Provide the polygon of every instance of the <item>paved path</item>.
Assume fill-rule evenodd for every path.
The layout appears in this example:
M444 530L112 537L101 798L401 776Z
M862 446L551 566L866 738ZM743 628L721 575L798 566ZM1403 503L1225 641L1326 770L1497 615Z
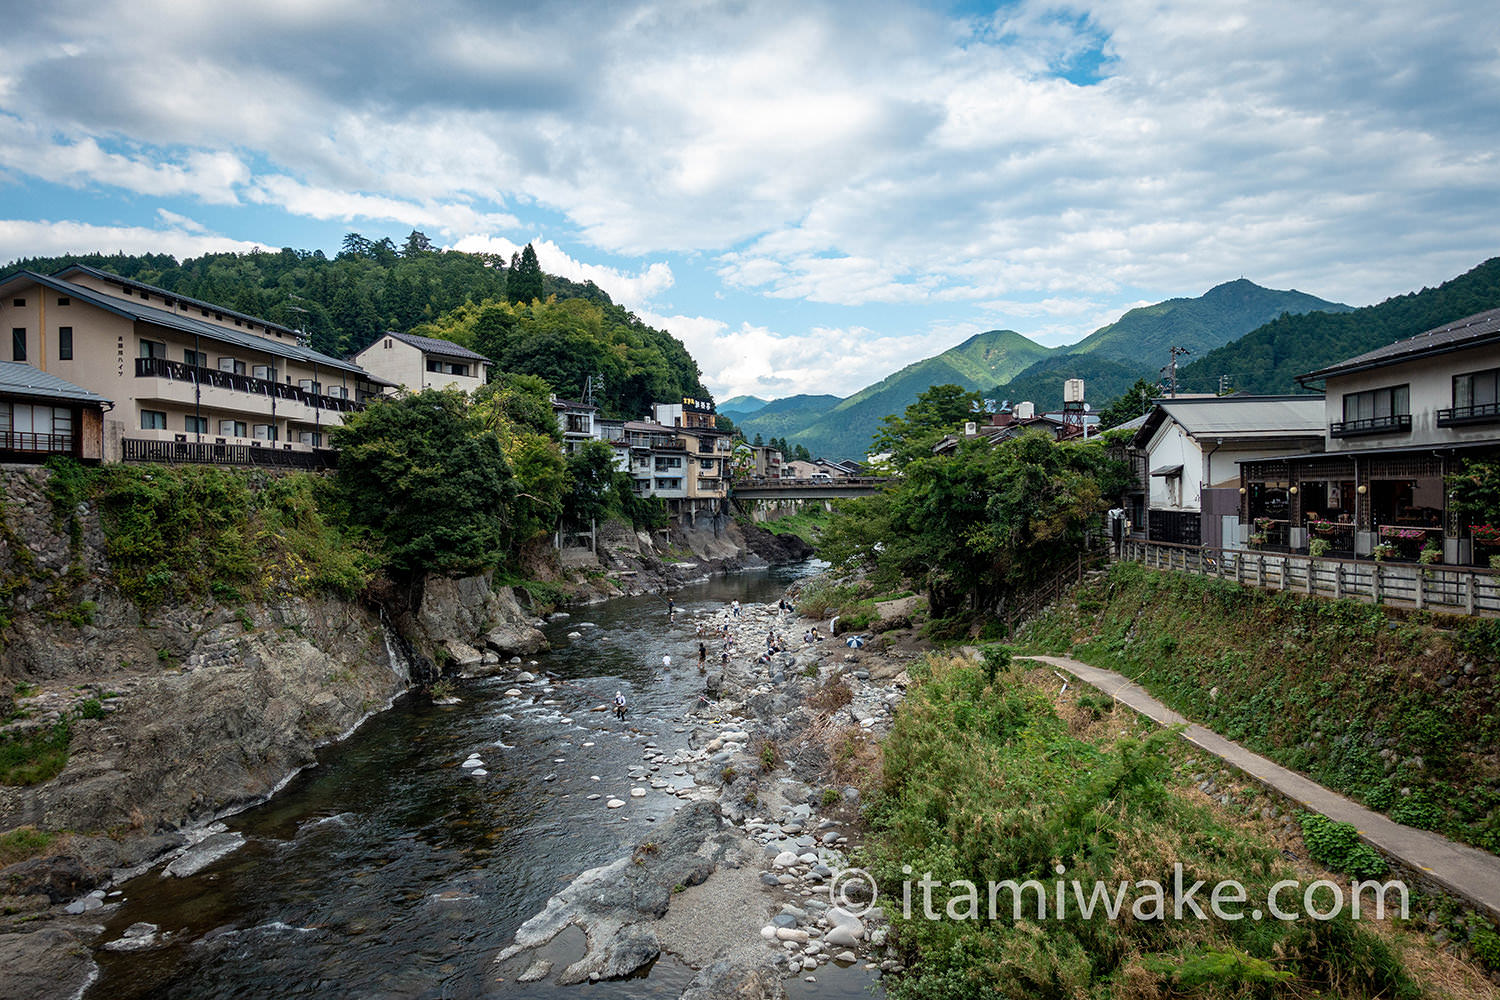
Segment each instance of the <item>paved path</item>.
M1500 918L1500 857L1453 841L1435 833L1401 825L1196 724L1190 723L1123 675L1064 657L1035 656L1022 658L1042 662L1072 674L1129 707L1163 725L1186 724L1184 738L1286 796L1334 820L1353 824L1367 842L1452 892L1488 910L1493 917Z

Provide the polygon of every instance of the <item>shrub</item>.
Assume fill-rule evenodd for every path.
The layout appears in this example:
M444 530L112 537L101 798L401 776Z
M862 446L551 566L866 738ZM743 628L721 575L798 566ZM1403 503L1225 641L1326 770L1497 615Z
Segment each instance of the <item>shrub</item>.
M38 784L54 777L66 766L72 729L66 721L61 721L49 728L34 730L28 733L0 737L0 784L18 786Z
M773 741L765 740L760 746L759 757L762 770L768 773L773 771L783 763L779 750Z
M0 835L0 868L37 856L42 852L55 840L56 834L39 830L30 826L22 826Z
M1332 543L1328 539L1322 538L1314 538L1309 543L1308 551L1311 558L1320 558L1326 556L1332 547Z
M1372 878L1384 874L1387 870L1386 862L1376 851L1360 839L1355 827L1351 824L1335 822L1324 816L1303 811L1297 814L1310 857L1329 868L1361 878Z

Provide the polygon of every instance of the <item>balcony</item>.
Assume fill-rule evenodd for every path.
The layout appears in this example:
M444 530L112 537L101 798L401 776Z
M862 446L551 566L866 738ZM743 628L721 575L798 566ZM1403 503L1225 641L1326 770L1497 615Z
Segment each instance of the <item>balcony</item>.
M157 397L185 402L192 400L192 392L181 393L172 391L176 385L206 389L226 390L232 393L249 394L272 400L301 405L310 409L341 413L350 413L363 409L363 404L346 399L311 392L296 386L156 357L135 359L135 374L137 378L156 378L171 384L158 392ZM239 406L229 405L233 408L262 412L262 408L244 399ZM298 415L294 412L286 414L292 419L298 419Z
M1500 403L1486 403L1436 410L1436 426L1441 427L1450 427L1500 422Z
M132 438L122 438L122 459L127 462L144 462L164 464L199 464L233 466L259 466L315 470L336 468L338 452L321 448L305 450L284 445L276 447L274 443L263 446Z
M71 453L73 449L72 432L61 434L46 432L0 431L0 450L16 452L37 453Z
M1330 437L1339 438L1368 435L1403 433L1409 433L1412 425L1411 414L1395 414L1377 417L1331 422L1329 430Z

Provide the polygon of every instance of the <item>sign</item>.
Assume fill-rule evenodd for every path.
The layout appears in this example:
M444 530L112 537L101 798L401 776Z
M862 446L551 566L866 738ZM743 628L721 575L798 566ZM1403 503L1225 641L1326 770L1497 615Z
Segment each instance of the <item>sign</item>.
M682 405L685 410L713 414L715 411L715 404L710 400L700 400L685 396L682 400Z

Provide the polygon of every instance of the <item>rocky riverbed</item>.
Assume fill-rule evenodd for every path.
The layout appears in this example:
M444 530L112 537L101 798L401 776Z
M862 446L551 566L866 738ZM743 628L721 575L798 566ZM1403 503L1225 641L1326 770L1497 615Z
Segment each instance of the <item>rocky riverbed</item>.
M828 751L838 738L879 739L903 697L905 663L921 649L901 632L868 637L860 648L775 604L756 604L705 612L688 620L692 638L708 646L711 661L701 671L705 698L685 716L685 746L669 751L651 742L642 747L642 763L630 771L632 797L669 796L680 800L670 818L635 843L632 853L584 872L522 925L495 962L498 979L563 985L629 976L667 952L698 971L683 997L782 997L787 979L813 981L826 968L899 971L880 906L871 906L858 881L837 886L858 846L859 789L832 780ZM628 800L596 792L589 796L605 814L628 807Z

